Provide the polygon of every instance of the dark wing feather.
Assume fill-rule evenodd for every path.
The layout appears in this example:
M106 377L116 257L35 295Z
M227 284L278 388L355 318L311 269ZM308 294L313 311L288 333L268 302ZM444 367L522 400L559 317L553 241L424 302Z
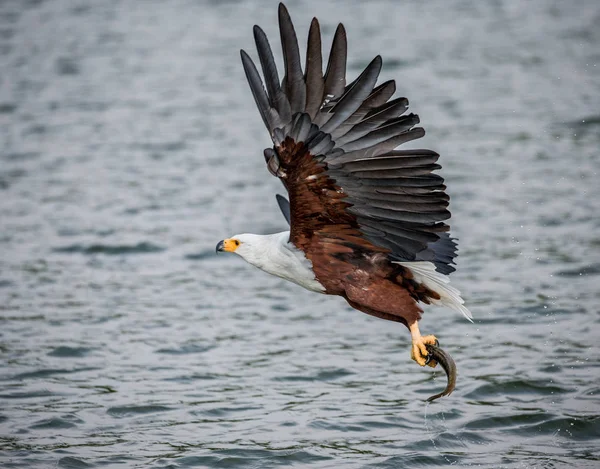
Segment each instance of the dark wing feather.
M291 225L291 215L290 204L288 200L283 196L279 194L276 194L276 199L278 203L279 207L287 222Z
M343 145L342 148L347 152L351 152L356 150L360 150L376 146L378 144L405 133L409 131L415 125L419 123L419 117L413 113L408 115L399 117L385 122L374 130L370 132L366 135L358 139Z
M343 94L329 112L332 116L321 128L322 132L330 133L334 130L347 119L351 117L373 90L382 67L382 60L380 56L376 56L361 74Z
M266 92L259 74L253 62L243 49L241 53L242 64L259 112L265 124L268 129L273 129L280 124L279 117L271 106Z
M306 95L306 113L308 113L311 119L315 118L323 103L324 89L325 83L322 70L322 57L321 44L320 27L317 19L313 18L310 28L307 45L307 51L305 71Z
M424 136L424 129L417 127L419 116L406 113L408 101L405 97L390 100L396 88L393 80L375 86L383 63L380 56L375 57L357 79L346 86L347 41L345 28L340 24L336 30L324 75L319 22L313 18L308 35L305 71L302 70L296 34L287 9L280 3L279 21L285 76L280 85L271 49L263 31L255 26L254 34L265 85L251 59L242 50L242 62L259 111L273 139L274 148L265 150L265 158L270 172L280 178L288 191L290 202L278 194L277 199L281 209L291 225L290 241L309 254L316 256L323 252L352 252L357 249L386 253L391 260L405 261L426 260L434 263L438 271L446 274L454 271L453 262L456 255L456 243L448 233L449 227L445 222L450 216L443 178L433 173L440 168L437 153L429 150L395 150L399 145Z
M346 32L344 26L340 23L336 30L332 44L325 76L325 87L324 91L326 97L335 98L339 97L343 93L346 83L347 44Z
M288 122L292 116L290 105L288 98L281 88L279 77L269 42L263 30L259 27L255 25L254 30L255 41L259 56L267 90L268 98L270 104L278 113L282 122Z
M298 43L295 31L288 12L284 5L280 3L279 8L279 23L281 40L283 52L285 73L284 81L286 94L289 98L291 109L293 114L305 111L306 103L306 87L302 71Z
M371 111L385 104L390 97L395 93L395 82L390 80L376 87L371 93L363 102L357 111L333 132L332 135L337 141L339 136L343 136L351 130L355 128L356 124L361 123L364 117Z
M362 116L361 119L348 128L345 127L346 123L336 130L339 136L336 141L338 145L343 146L348 142L352 142L362 137L375 130L387 121L398 117L404 113L408 107L408 100L405 98L398 98L376 108Z

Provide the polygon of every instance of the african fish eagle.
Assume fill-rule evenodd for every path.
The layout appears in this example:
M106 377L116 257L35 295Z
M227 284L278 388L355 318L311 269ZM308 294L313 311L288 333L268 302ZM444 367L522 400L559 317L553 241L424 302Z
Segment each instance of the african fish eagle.
M376 56L353 82L346 84L347 41L344 26L339 24L334 36L326 70L323 75L320 28L318 20L314 17L309 29L305 67L303 72L296 34L286 7L280 3L278 15L285 73L281 82L267 37L259 26L254 26L254 37L263 74L263 79L246 51L241 51L242 64L259 112L275 146L263 150L268 170L282 181L289 195L289 201L278 195L278 202L290 225L289 231L269 235L241 234L219 242L216 251L233 252L260 269L316 292L344 297L352 307L370 315L404 324L409 329L412 339L411 357L421 366L437 364L429 352L438 341L434 335L421 336L418 324L423 312L418 303L446 306L472 317L457 289L449 285L448 274L453 273L457 247L445 222L450 216L443 178L432 172L441 168L436 152L424 149L396 150L401 144L421 138L425 133L416 114L405 114L409 101L403 97L390 99L397 89L393 80L376 85L383 58Z

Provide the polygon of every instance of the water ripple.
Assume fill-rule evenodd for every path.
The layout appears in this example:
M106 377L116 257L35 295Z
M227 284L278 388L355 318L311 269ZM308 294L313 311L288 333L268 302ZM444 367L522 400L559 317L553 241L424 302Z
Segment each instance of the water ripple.
M117 245L97 244L85 245L75 244L58 248L54 248L53 251L59 253L71 253L94 254L119 255L128 254L140 254L160 252L165 250L165 248L149 242L142 242L132 245Z
M166 406L158 405L143 405L141 406L131 405L129 406L122 406L110 407L107 409L107 413L112 416L121 418L122 417L128 417L136 415L150 414L154 413L170 411L174 409Z

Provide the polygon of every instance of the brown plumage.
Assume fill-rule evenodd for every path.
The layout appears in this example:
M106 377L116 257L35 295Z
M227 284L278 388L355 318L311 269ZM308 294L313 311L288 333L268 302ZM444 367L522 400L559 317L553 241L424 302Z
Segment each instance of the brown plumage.
M352 205L345 201L348 196L328 174L326 164L317 160L308 150L305 142L296 142L288 136L276 149L283 174L282 179L290 197L291 215L290 242L303 251L312 264L316 279L324 286L327 294L344 296L354 308L377 317L401 322L408 325L420 319L421 310L415 300L419 299L417 291L408 285L407 270L391 263L387 255L391 250L373 244L364 237L356 218L346 210ZM421 294L426 299L424 290Z
M286 7L279 5L279 21L285 72L281 83L267 37L258 26L253 29L266 88L255 65L245 51L241 52L243 66L260 114L275 144L264 151L267 167L272 174L281 179L289 194L289 207L283 198L278 199L290 222L289 249L298 249L310 262L311 270L303 271L301 265L289 264L290 272L278 270L257 254L274 252L263 247L251 253L251 242L243 235L220 243L217 249L237 252L262 269L317 291L344 297L353 308L377 317L403 323L410 329L413 341L413 358L422 366L431 359L427 347L438 343L434 336L421 336L418 326L422 311L418 303L447 305L470 317L458 291L448 285L446 275L454 271L453 260L456 255L456 243L448 234L448 198L442 178L436 174L438 154L430 150L395 150L399 145L424 136L417 114L404 114L408 107L407 98L390 99L395 91L395 83L391 81L375 86L383 63L377 55L355 80L346 85L347 40L345 29L340 24L335 33L326 71L323 75L319 22L313 18L308 36L306 64L303 73L296 35ZM296 267L300 273L290 273Z

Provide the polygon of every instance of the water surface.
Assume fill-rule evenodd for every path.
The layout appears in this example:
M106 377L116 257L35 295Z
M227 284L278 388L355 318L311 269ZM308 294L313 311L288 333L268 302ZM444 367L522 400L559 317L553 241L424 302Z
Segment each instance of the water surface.
M95 2L56 0L0 3L0 465L7 468L194 467L426 468L443 467L544 468L595 468L600 466L600 217L598 173L600 162L600 7L596 1L453 1L291 2L289 7L301 38L314 14L320 17L327 45L338 20L347 26L350 48L349 75L354 78L376 53L384 55L383 79L394 78L429 133L416 144L438 150L452 200L452 232L460 238L460 255L453 283L461 289L476 319L472 325L450 310L428 309L421 324L423 333L435 333L459 365L458 387L452 396L426 406L424 399L444 387L443 372L419 368L409 359L409 334L404 328L351 310L341 299L317 295L261 273L233 256L214 256L214 246L219 239L243 232L272 233L286 228L273 195L283 187L265 169L261 150L270 143L246 84L238 56L241 46L253 53L251 25L260 23L276 44L276 2L211 2L207 1Z

